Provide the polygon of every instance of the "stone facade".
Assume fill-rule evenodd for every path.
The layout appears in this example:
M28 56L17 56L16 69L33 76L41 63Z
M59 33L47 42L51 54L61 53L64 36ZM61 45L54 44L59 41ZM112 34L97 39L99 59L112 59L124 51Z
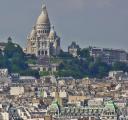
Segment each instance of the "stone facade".
M30 34L28 35L27 40L27 53L30 54L35 54L37 56L47 56L58 55L60 51L60 37L58 37L55 31L53 26L51 26L48 14L46 7L47 6L43 3L42 7L42 11L40 15L37 20L37 21Z
M78 55L78 50L80 50L79 44L78 46L76 43L76 42L72 42L70 46L68 48L69 55L70 53L73 57L77 57Z
M95 61L98 57L99 58L104 62L108 64L112 64L116 62L122 62L127 63L128 62L128 58L127 60L128 53L124 50L120 49L115 49L103 48L91 47L90 50L90 57L91 55L94 59Z

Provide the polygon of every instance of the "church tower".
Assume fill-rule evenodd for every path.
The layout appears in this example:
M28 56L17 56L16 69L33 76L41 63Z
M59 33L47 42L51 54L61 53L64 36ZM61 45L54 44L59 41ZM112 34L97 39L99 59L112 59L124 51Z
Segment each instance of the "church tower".
M27 53L30 54L35 54L37 57L42 56L49 56L47 57L54 55L58 55L60 52L60 39L57 35L55 31L53 26L51 26L47 10L46 6L43 2L42 6L42 10L41 13L36 22L36 23L31 32L28 36L27 39Z

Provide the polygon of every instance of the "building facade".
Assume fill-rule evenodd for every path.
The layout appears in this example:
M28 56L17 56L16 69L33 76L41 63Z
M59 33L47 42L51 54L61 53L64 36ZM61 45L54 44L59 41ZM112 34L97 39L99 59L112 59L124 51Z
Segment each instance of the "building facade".
M11 87L10 90L10 95L13 96L17 96L25 94L24 93L24 87L18 87L20 86L16 87Z
M27 40L27 53L30 54L35 54L37 56L45 56L58 55L60 51L60 37L58 37L54 29L54 26L51 25L50 22L46 6L43 2L42 9L42 11L40 15L37 20L37 21L32 30L30 34L28 35Z
M128 61L127 57L128 55L128 54L125 50L117 49L101 48L94 47L90 48L90 54L94 59L95 61L98 57L99 58L104 62L108 64L112 64L116 62L122 62L127 63Z
M69 55L70 53L73 57L77 57L78 55L78 50L80 50L79 44L78 46L76 43L76 42L72 42L70 46L68 48Z

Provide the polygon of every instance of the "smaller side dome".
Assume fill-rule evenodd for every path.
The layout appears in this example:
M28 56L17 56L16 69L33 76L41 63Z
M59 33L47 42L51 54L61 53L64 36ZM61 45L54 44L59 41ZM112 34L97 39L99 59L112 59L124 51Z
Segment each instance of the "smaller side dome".
M30 38L35 38L36 34L36 27L34 26L30 34Z
M52 26L49 34L49 38L51 39L56 37L57 35L56 36L56 31L54 30L54 26Z

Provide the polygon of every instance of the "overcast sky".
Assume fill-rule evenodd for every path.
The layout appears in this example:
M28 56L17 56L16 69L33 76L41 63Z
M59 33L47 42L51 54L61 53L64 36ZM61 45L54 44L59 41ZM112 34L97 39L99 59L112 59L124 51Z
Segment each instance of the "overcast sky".
M73 41L75 41L79 43L81 47L94 46L102 47L115 48L128 49L127 44L128 46L128 0L45 0L49 14L50 19L51 23L55 26L55 29L60 37L62 38L61 46L66 49L69 44ZM41 6L42 0L0 0L0 40L2 41L6 41L7 37L11 36L14 40L15 41L23 46L25 46L27 41L26 40L27 34L31 31L32 27L35 23L37 18L39 15L41 11Z

